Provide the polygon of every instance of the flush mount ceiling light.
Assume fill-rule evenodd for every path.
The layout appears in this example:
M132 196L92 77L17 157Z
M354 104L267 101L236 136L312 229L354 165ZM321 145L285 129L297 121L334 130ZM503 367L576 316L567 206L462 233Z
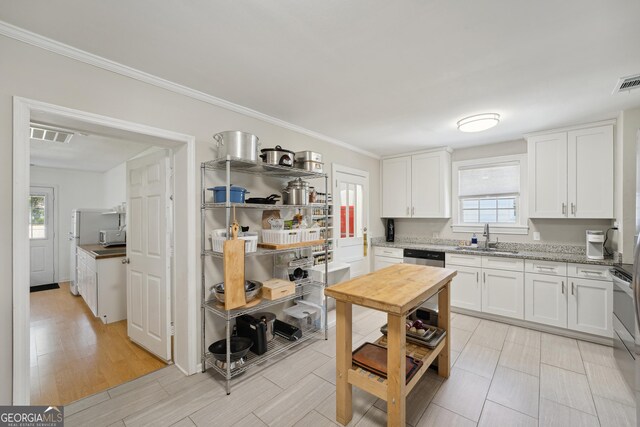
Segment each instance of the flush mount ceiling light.
M500 115L496 113L485 113L471 116L462 119L457 122L457 126L460 131L465 132L477 132L486 130L492 128L498 124L500 119Z

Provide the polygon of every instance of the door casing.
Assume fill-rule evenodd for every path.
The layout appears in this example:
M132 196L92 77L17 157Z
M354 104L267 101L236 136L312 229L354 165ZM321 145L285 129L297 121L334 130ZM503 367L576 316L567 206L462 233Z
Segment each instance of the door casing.
M30 183L30 148L28 142L30 135L30 125L32 114L44 114L65 119L80 121L85 124L134 133L146 138L157 138L157 145L173 148L176 155L176 177L184 204L185 209L183 221L177 221L175 248L176 264L180 270L180 279L175 278L177 267L174 271L174 281L181 289L174 289L172 303L175 314L175 336L176 348L184 348L174 359L177 367L187 375L198 373L200 360L198 341L199 333L197 318L199 303L198 297L196 225L197 209L195 138L194 136L60 106L26 98L13 96L13 197L12 202L13 220L12 253L13 265L12 278L13 332L12 405L28 405L30 401L30 330L29 288L23 284L29 282L29 242L27 233L28 221L28 198ZM178 292L185 297L176 298ZM24 235L15 230L24 230Z

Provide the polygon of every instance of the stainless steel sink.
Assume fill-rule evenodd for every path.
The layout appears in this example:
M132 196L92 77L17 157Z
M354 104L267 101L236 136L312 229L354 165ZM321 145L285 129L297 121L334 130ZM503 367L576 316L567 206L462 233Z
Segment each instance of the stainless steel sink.
M518 252L519 251L514 251L502 250L495 248L474 248L468 247L461 246L454 248L459 251L479 252L483 252L495 254L517 254Z

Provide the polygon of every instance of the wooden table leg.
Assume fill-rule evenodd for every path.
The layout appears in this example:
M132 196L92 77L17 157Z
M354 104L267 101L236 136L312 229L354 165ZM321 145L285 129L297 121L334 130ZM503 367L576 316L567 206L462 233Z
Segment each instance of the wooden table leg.
M438 297L438 327L446 330L447 332L445 339L445 344L438 357L438 373L440 377L448 378L450 374L450 345L451 341L450 336L451 331L450 324L450 290L451 280L441 290Z
M352 419L352 385L348 383L348 372L352 366L352 304L336 300L336 417L337 421L346 426Z
M388 416L387 423L388 426L406 426L406 409L405 400L406 378L406 333L405 324L406 316L401 316L388 314L387 353L387 370L388 374L387 383L387 412Z

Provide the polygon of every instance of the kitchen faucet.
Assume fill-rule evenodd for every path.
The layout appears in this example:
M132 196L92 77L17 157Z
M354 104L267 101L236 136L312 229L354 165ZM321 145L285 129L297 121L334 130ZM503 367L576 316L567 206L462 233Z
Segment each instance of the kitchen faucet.
M489 227L489 223L486 223L484 227L483 236L485 239L484 247L485 249L489 249L490 233Z

